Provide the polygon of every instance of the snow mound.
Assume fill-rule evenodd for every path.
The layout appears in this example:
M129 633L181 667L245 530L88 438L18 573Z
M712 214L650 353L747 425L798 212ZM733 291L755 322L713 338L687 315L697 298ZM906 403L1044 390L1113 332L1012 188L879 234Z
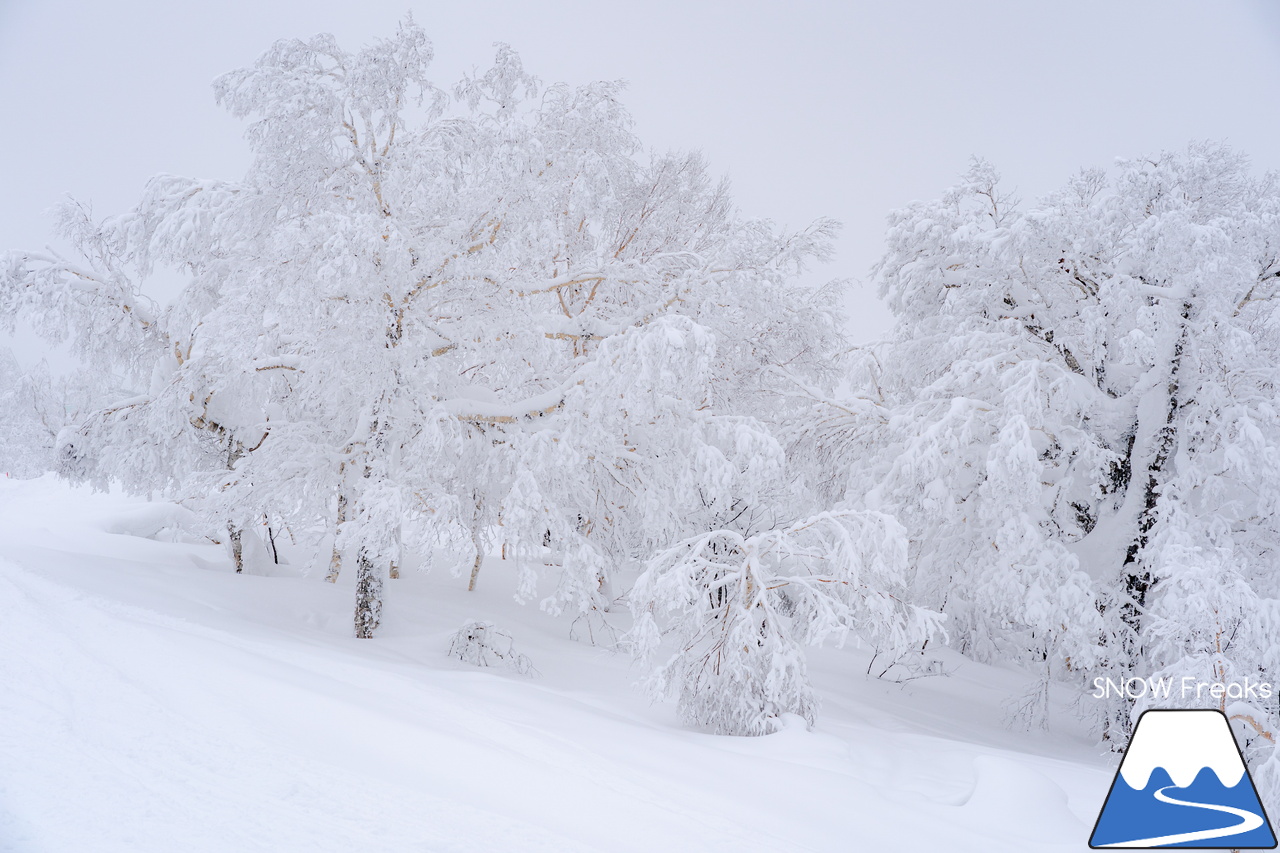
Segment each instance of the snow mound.
M1069 810L1067 793L1059 785L1045 775L1020 763L999 757L983 755L975 758L974 767L977 777L973 790L961 808L967 818L979 825L1003 828L1007 831L1022 832L1040 839L1057 839L1078 838L1082 845L1089 828Z
M129 507L100 520L99 529L106 533L132 536L149 539L165 539L169 541L180 541L181 532L195 522L195 515L191 511L172 503L149 503Z

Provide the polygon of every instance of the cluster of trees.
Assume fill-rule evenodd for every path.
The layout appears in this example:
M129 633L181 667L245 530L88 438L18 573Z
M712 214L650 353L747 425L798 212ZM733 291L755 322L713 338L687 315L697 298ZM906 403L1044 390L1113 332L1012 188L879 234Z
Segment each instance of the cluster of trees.
M26 479L50 472L55 466L55 449L59 433L67 424L77 423L105 401L119 396L109 387L101 387L90 374L83 371L61 372L52 369L46 360L24 369L10 349L0 347L0 477Z
M1030 209L1003 193L992 167L980 162L943 198L894 213L878 279L900 322L891 341L864 352L858 374L872 404L825 428L826 446L844 461L846 497L858 506L892 512L909 530L914 601L947 612L951 642L980 659L1011 659L1041 668L1043 680L1166 675L1210 682L1269 681L1278 670L1275 557L1280 549L1280 414L1277 410L1280 345L1280 189L1274 176L1254 177L1244 157L1221 146L1193 145L1185 152L1119 163L1114 176L1087 170ZM1252 745L1272 750L1278 709L1224 700L1221 705ZM1134 709L1119 701L1104 710L1103 734L1122 742Z
M63 205L59 229L78 257L15 251L0 258L0 303L55 338L63 337L128 391L69 420L56 449L58 468L72 478L167 494L198 510L236 560L262 522L329 531L315 570L333 581L350 558L356 577L355 634L371 638L403 557L444 543L465 555L473 588L485 553L504 553L526 600L599 621L627 605L625 645L650 666L652 689L676 699L686 719L719 732L770 732L785 712L813 719L817 703L805 672L803 646L852 635L896 661L938 638L981 660L1014 660L1042 675L1025 711L1043 719L1050 683L1161 673L1219 682L1276 672L1273 555L1280 546L1276 298L1280 290L1280 191L1230 150L1209 145L1078 175L1061 191L1023 208L981 161L943 198L893 213L877 280L899 323L887 341L849 350L841 338L837 288L802 285L805 264L828 257L835 224L825 220L795 234L740 216L697 154L644 155L614 83L544 86L502 45L491 68L445 91L429 80L430 42L410 20L391 38L350 54L327 37L279 42L254 65L216 81L217 99L249 124L254 164L238 182L155 177L131 212L99 221L74 202ZM1274 744L1276 708L1224 706L1260 749ZM145 295L156 270L181 272L186 285L164 306ZM1105 737L1126 733L1132 708L1117 703L1102 714Z
M79 257L11 252L0 267L4 306L54 335L67 334L88 363L110 366L130 391L63 431L58 450L60 470L76 479L171 495L200 512L240 566L246 541L266 518L277 528L329 527L328 580L355 564L355 634L375 635L385 594L407 551L422 553L441 543L470 551L473 587L485 551L502 551L520 575L520 593L550 609L603 619L655 555L636 650L661 657L662 634L682 618L729 626L756 639L676 665L703 687L680 694L686 715L726 731L767 731L790 704L815 705L800 663L781 700L770 673L809 639L856 629L887 644L924 642L932 625L899 595L892 565L877 560L900 531L874 513L829 512L807 525L778 427L803 409L795 389L832 384L839 330L835 290L796 284L806 262L827 257L835 225L823 220L796 234L739 215L697 154L643 155L614 83L543 86L501 45L491 68L446 92L428 79L431 47L421 30L407 21L393 38L349 54L327 37L277 42L256 64L215 81L218 100L249 119L254 164L237 183L157 176L133 211L97 222L74 202L63 206L59 228ZM187 281L175 300L159 306L147 297L149 278L175 270ZM706 600L685 612L663 597L702 587ZM704 693L723 683L724 719L704 711ZM843 543L834 554L805 539L818 532Z

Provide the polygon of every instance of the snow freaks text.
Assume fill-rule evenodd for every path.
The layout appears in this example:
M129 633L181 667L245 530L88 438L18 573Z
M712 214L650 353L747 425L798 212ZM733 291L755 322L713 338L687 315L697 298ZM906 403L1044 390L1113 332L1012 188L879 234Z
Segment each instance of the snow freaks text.
M1093 689L1091 696L1096 699L1118 698L1141 699L1145 698L1158 699L1182 698L1187 700L1258 699L1270 699L1274 694L1273 686L1270 682L1256 681L1247 678L1229 683L1204 681L1191 676L1181 678L1165 677L1136 677L1121 679L1098 677L1093 680Z

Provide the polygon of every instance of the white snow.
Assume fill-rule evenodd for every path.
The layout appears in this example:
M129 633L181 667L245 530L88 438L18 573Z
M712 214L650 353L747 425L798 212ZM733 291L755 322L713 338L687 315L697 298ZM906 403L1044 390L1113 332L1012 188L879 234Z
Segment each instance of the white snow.
M182 515L121 495L96 495L46 479L0 482L0 849L17 853L219 851L703 851L1075 851L1083 848L1114 771L1059 700L1050 733L1009 731L1003 704L1027 688L1025 676L939 653L952 676L893 685L864 676L868 654L853 648L819 650L809 664L824 705L814 732L795 717L780 733L758 738L718 737L681 727L671 706L649 704L626 657L568 639L569 622L514 603L511 565L491 558L474 593L446 571L406 571L389 585L383 628L375 641L351 638L352 577L333 585L261 559L237 576L220 547L141 538ZM507 670L470 668L447 655L450 636L469 619L485 619L509 633L541 674L534 680Z

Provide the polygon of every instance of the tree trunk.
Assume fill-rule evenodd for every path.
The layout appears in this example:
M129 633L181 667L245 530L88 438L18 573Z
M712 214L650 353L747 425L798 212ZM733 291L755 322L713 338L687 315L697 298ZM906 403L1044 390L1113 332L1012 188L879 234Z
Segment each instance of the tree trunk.
M355 634L357 638L367 639L372 638L380 623L383 603L383 579L381 568L368 553L366 549L360 548L357 558L357 573L355 619Z
M1191 302L1187 300L1180 304L1180 324L1165 353L1167 368L1164 376L1140 398L1131 441L1119 475L1121 482L1125 482L1125 499L1119 513L1119 522L1128 529L1128 541L1118 573L1116 613L1120 624L1116 626L1119 652L1113 659L1114 674L1127 679L1133 673L1144 653L1145 616L1152 590L1158 581L1155 571L1144 552L1157 521L1156 511L1161 486L1166 482L1178 435L1177 415L1181 405L1181 376L1183 356L1187 339ZM1104 722L1104 737L1116 751L1124 746L1132 732L1131 703L1123 699L1107 703Z
M389 566L389 576L392 580L400 578L399 566L402 544L402 533L401 526L397 525L394 532L396 558L391 560Z
M229 525L228 529L233 559L236 573L243 573L242 536L242 529L233 525Z
M278 552L274 537L274 531L268 518L264 515L264 523L267 529L269 542L272 553L273 561L275 565L279 564Z
M340 493L338 497L338 504L335 525L335 540L331 556L330 566L325 581L332 583L336 582L341 569L342 555L337 543L337 538L342 526L346 522L347 502L346 495Z
M1180 405L1180 375L1187 334L1191 305L1188 300L1181 305L1181 323L1169 363L1168 377L1163 390L1161 422L1151 443L1149 460L1139 460L1146 463L1143 473L1141 502L1134 536L1127 549L1122 567L1123 591L1127 599L1121 606L1121 617L1131 631L1129 652L1132 660L1142 652L1143 617L1150 592L1156 581L1152 568L1145 560L1143 553L1157 520L1156 511L1160 488L1166 479L1166 472L1177 438L1177 415Z
M474 591L483 558L483 545L478 534L473 527L472 536L472 542L475 553L474 560L469 582L468 591Z

